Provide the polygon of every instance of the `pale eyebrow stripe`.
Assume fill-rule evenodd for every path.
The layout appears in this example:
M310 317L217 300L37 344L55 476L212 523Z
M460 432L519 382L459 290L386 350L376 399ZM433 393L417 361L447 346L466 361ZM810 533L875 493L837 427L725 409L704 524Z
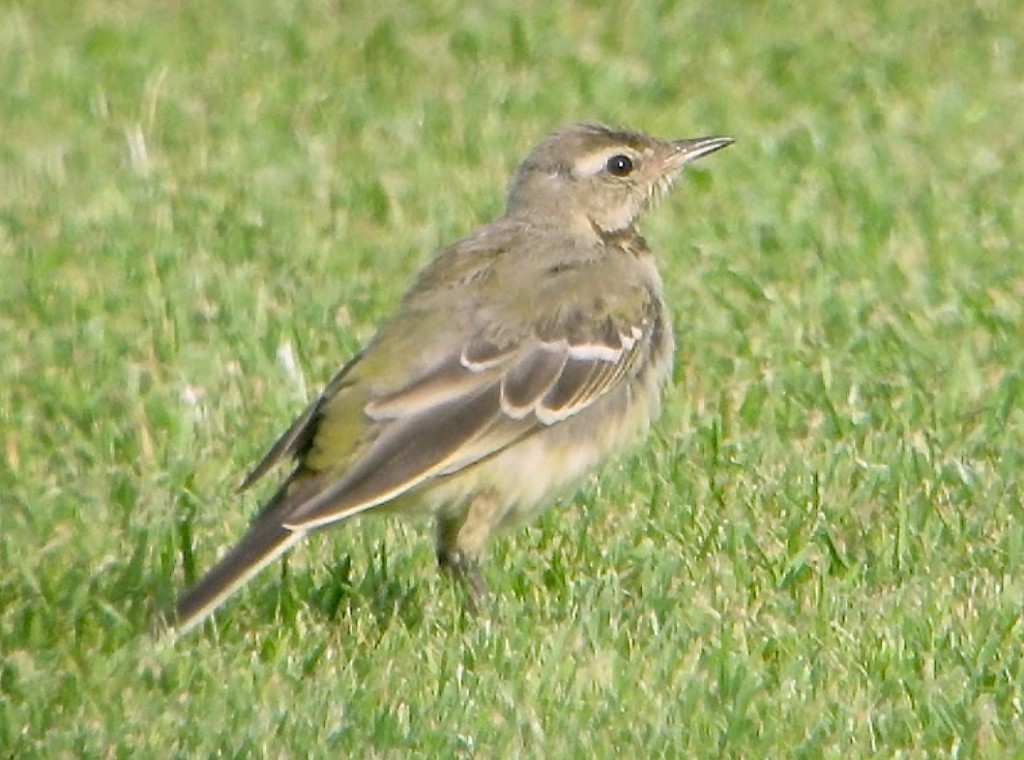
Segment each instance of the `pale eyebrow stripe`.
M573 171L576 176L592 176L603 170L609 158L615 155L621 154L629 156L632 160L637 161L639 160L636 152L627 148L618 147L616 148L607 148L590 153L576 161L573 167Z

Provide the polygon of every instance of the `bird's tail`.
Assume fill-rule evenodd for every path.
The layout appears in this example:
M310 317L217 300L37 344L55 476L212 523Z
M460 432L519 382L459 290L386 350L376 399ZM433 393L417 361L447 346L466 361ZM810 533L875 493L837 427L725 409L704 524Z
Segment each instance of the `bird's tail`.
M322 486L318 478L300 469L293 473L263 508L248 532L234 548L192 588L179 598L176 604L174 620L168 626L179 635L198 625L232 594L262 569L284 553L307 534L308 530L287 528L284 524L288 515L307 500L319 492Z
M276 521L259 520L237 546L212 569L192 588L176 602L176 616L171 626L178 634L182 634L201 623L220 604L253 576L304 537L305 531L288 529Z

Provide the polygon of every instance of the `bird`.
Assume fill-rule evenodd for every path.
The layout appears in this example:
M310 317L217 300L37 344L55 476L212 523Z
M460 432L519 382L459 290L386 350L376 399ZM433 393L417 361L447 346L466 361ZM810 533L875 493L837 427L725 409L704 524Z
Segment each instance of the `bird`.
M488 594L480 563L488 539L530 519L597 468L609 454L644 436L658 412L673 363L674 336L656 259L636 226L641 216L670 189L686 165L735 142L724 135L666 141L637 131L594 122L566 126L541 140L517 168L508 186L505 213L435 255L370 341L342 367L245 477L240 490L248 489L283 460L292 460L291 470L233 549L177 601L170 624L179 634L195 627L254 575L312 533L368 512L434 519L437 563L465 588L468 607L475 609Z

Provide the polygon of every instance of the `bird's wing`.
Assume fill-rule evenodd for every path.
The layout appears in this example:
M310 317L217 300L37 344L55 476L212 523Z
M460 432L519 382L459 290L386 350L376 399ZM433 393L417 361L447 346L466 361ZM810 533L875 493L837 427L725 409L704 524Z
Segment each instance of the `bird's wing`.
M275 442L256 465L247 474L238 490L240 492L245 491L258 481L284 457L300 455L308 446L317 426L319 411L324 402L339 393L345 386L349 372L359 361L362 356L361 352L351 358L336 374L321 393L294 421L289 427Z
M648 297L628 319L610 317L592 325L572 311L560 319L548 320L516 344L478 336L407 385L375 397L360 407L374 432L353 458L341 441L353 427L346 387L322 404L309 424L315 425L302 465L315 471L335 470L339 475L312 498L305 499L280 518L288 528L303 531L320 527L385 503L439 476L452 474L499 452L524 437L582 412L596 401L621 386L645 358L653 332L664 327L658 323L656 306ZM342 450L343 467L335 468L335 450Z

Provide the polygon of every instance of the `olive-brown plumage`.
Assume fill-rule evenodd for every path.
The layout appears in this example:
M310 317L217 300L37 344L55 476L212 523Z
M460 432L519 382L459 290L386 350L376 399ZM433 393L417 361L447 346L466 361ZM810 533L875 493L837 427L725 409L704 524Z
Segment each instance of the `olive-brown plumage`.
M529 518L618 447L643 433L658 410L662 386L672 366L673 338L655 259L634 226L644 210L671 185L685 164L732 143L729 137L666 141L598 124L572 126L543 140L522 163L510 184L506 214L444 250L422 271L397 308L362 352L352 358L258 463L242 485L248 487L284 458L294 458L295 468L234 549L176 604L176 628L191 629L250 577L312 531L370 510L434 517L439 563L468 582L472 601L484 592L477 561L490 534Z

